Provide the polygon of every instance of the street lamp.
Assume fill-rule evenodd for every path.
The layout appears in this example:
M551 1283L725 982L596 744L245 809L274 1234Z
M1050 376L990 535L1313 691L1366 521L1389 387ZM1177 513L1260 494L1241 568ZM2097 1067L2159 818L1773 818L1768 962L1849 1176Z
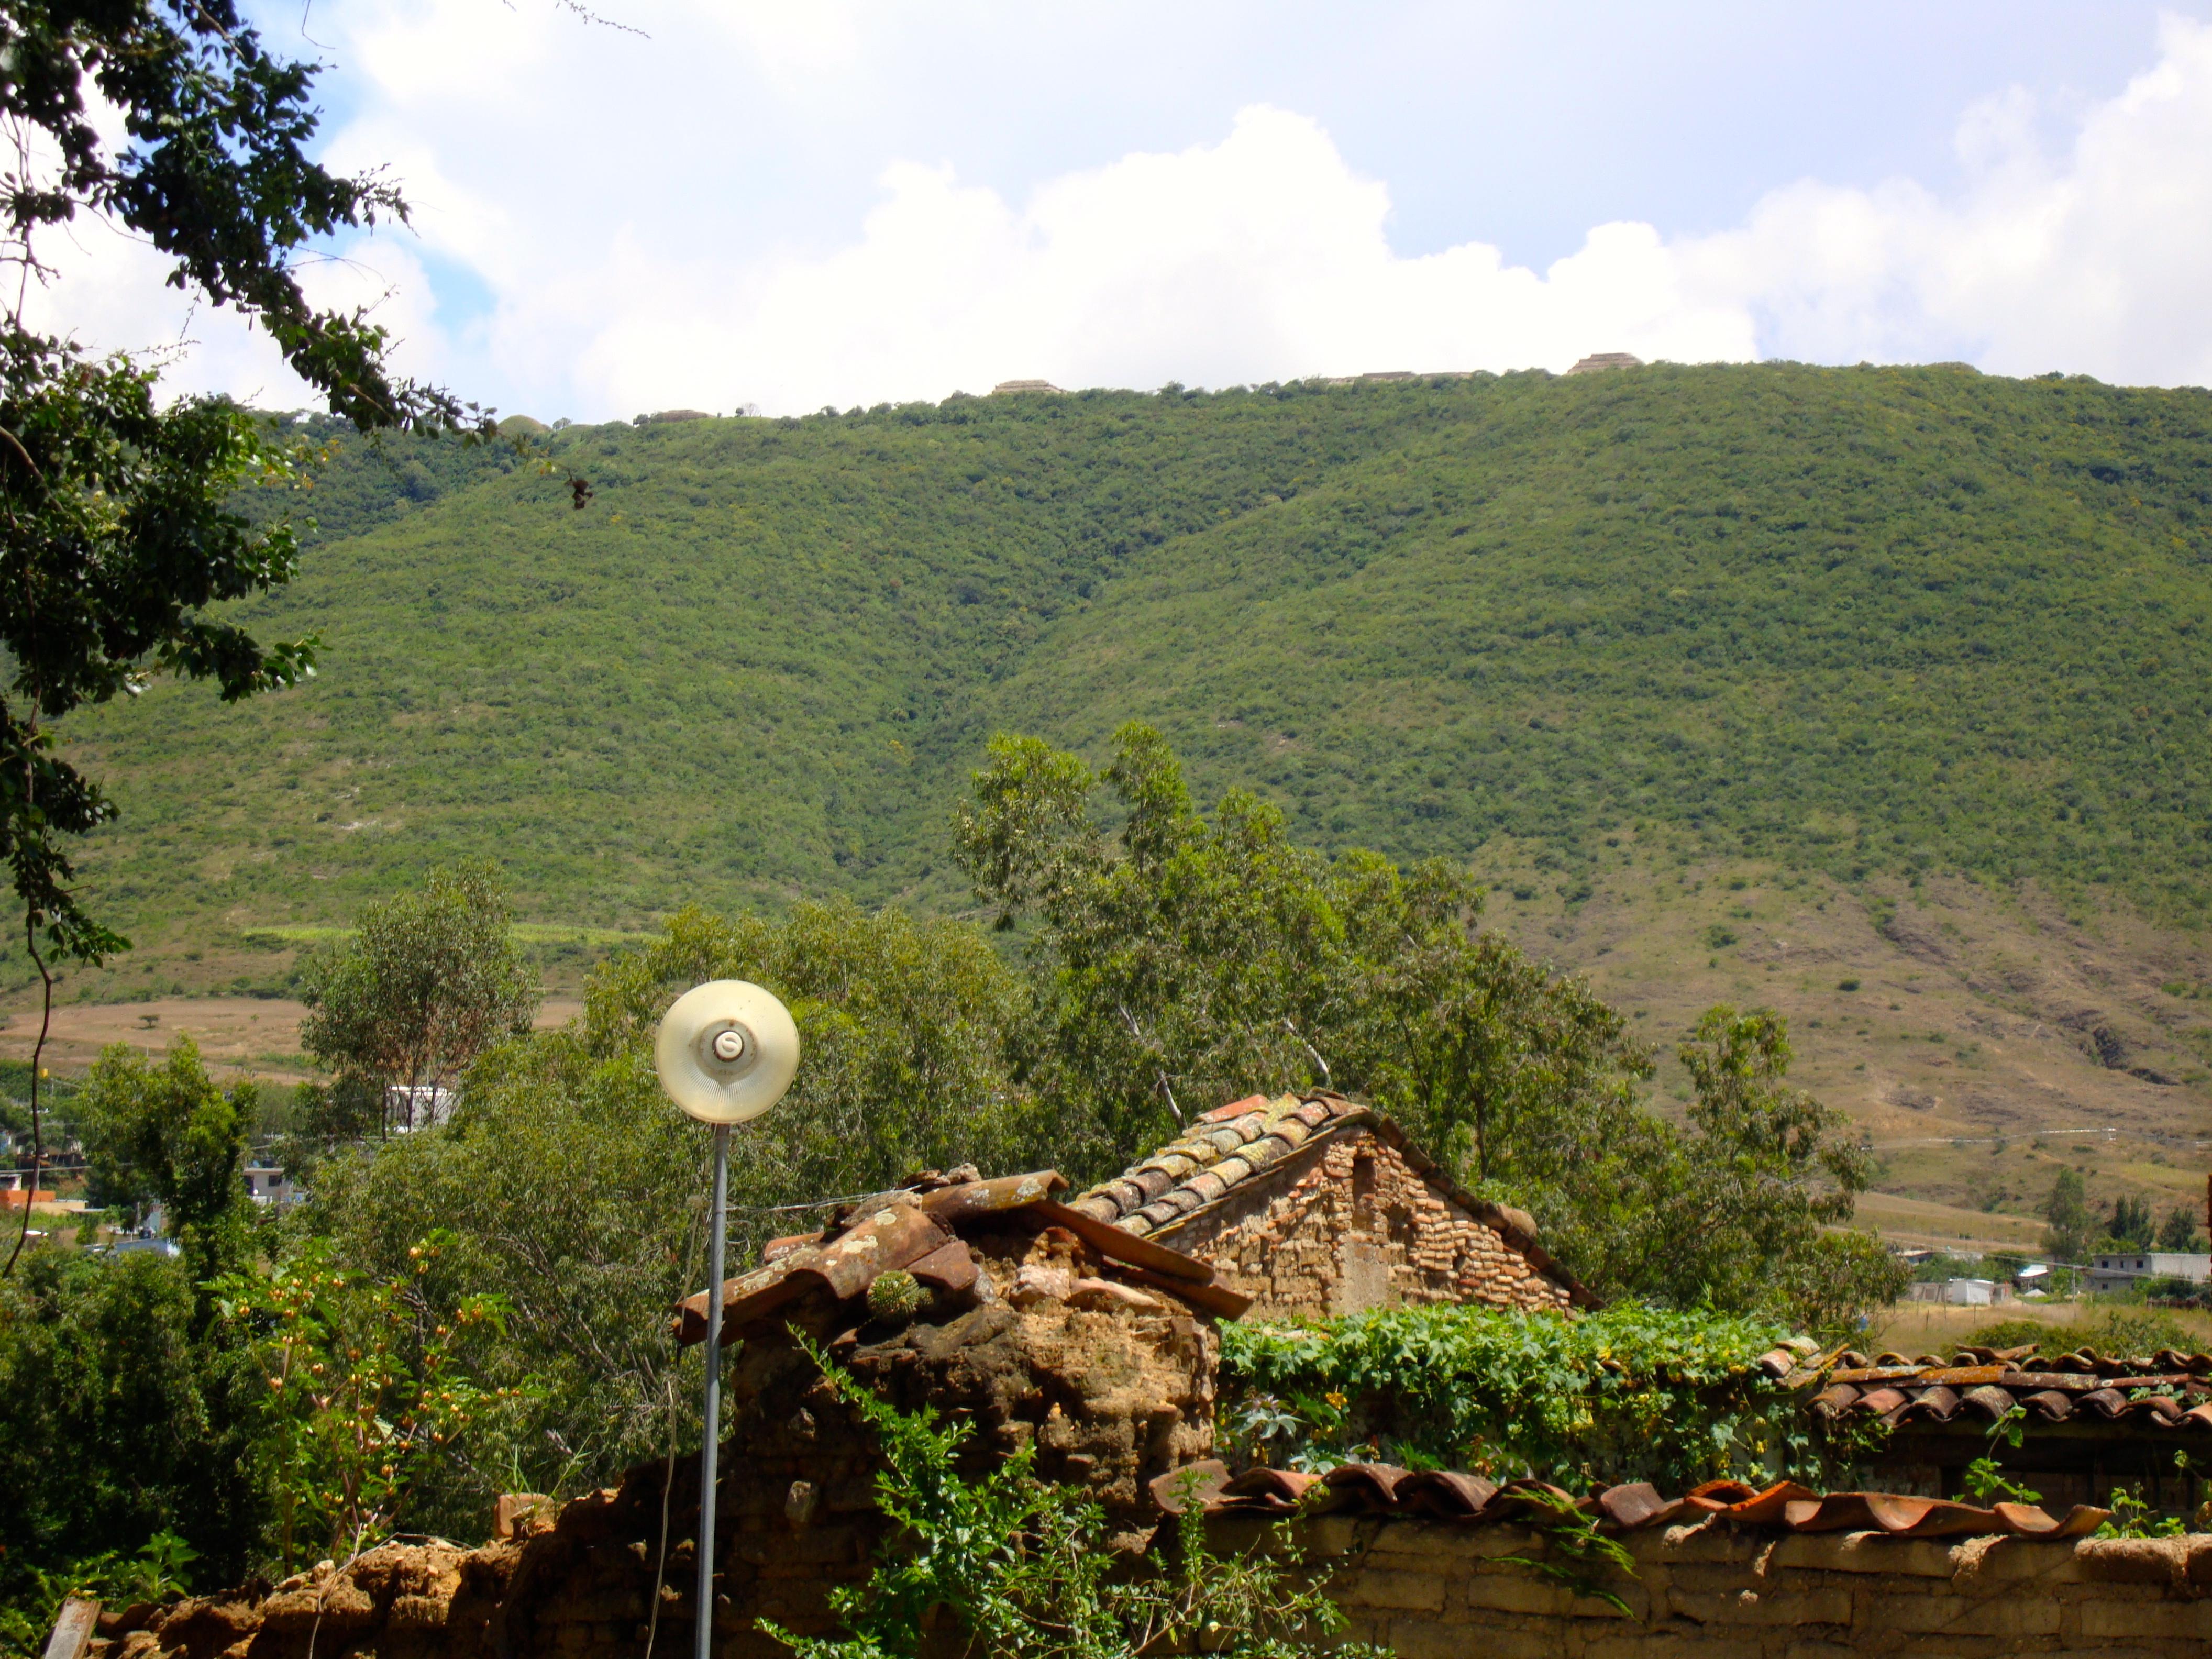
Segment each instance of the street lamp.
M722 980L698 985L677 1000L662 1019L656 1036L655 1063L663 1088L682 1111L714 1127L714 1168L708 1254L704 1431L701 1472L696 1659L711 1659L714 1564L728 1149L731 1127L761 1115L781 1100L793 1079L801 1051L798 1030L787 1008L770 992L744 981Z

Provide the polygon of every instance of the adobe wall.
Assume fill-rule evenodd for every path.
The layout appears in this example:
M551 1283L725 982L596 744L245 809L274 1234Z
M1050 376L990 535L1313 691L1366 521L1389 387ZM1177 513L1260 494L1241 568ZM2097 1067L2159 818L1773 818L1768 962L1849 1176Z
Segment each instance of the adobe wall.
M2212 1642L2212 1537L2051 1542L2014 1537L1915 1540L1875 1533L1794 1534L1707 1524L1626 1534L1622 1540L1636 1561L1636 1576L1604 1581L1631 1607L1626 1613L1498 1557L1545 1555L1540 1537L1512 1526L1465 1528L1397 1518L1359 1521L1328 1517L1304 1524L1303 1542L1314 1560L1339 1563L1334 1589L1358 1638L1386 1644L1403 1659L1992 1659L2008 1655L2081 1654L2132 1659L2200 1653Z
M1161 1229L1157 1241L1208 1262L1226 1287L1253 1298L1261 1312L1337 1315L1388 1306L1469 1301L1513 1308L1565 1308L1570 1292L1535 1268L1499 1234L1437 1191L1398 1151L1369 1130L1331 1139L1286 1187L1270 1182L1242 1199L1235 1193L1187 1224Z
M2146 1659L2203 1652L2212 1641L2212 1537L2051 1542L2012 1537L1922 1541L1869 1533L1788 1534L1707 1524L1625 1534L1637 1573L1605 1581L1631 1611L1581 1595L1501 1556L1544 1556L1541 1536L1510 1525L1457 1526L1412 1520L1322 1517L1292 1534L1352 1620L1351 1638L1386 1644L1401 1659L1978 1659L2054 1654ZM673 1562L657 1632L650 1625L655 1505L639 1507L605 1496L583 1501L527 1539L471 1550L445 1545L382 1547L344 1572L307 1575L265 1598L242 1595L184 1603L149 1629L101 1644L112 1659L644 1659L651 1631L653 1655L681 1659L690 1651L690 1579ZM738 1539L753 1577L717 1613L718 1655L751 1659L787 1651L750 1627L763 1613L808 1634L829 1633L828 1590L863 1576L872 1529L840 1510L806 1519L754 1510ZM1265 1542L1260 1524L1238 1516L1214 1522L1217 1547L1234 1550Z

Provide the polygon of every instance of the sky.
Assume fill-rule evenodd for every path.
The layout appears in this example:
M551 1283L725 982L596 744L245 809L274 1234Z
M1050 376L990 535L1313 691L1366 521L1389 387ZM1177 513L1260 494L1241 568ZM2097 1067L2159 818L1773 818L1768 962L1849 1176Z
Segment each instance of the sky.
M1133 0L295 0L253 10L270 45L322 64L320 159L348 172L387 167L414 204L413 223L319 249L305 277L324 303L373 306L404 370L508 412L599 422L670 407L786 413L944 397L1022 377L1077 386L1226 386L1380 370L1559 369L1595 350L1677 360L1968 361L1992 374L2078 373L2127 384L2212 385L2212 5L1918 0L1911 4L1306 3ZM164 289L151 252L94 222L78 224L34 314L96 346L165 351L175 390L223 390L276 409L313 402L260 335Z

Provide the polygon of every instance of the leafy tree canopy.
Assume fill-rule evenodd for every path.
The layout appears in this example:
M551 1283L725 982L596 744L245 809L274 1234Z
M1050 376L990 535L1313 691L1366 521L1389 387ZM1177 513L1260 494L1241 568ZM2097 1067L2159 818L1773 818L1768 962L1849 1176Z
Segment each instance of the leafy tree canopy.
M286 521L256 526L231 503L242 483L289 479L297 455L262 422L221 398L156 404L154 369L31 331L17 306L0 319L0 640L9 653L11 698L0 705L0 842L19 894L50 950L96 962L125 942L81 908L60 836L86 834L114 811L100 789L53 753L50 725L78 707L141 690L149 671L214 680L227 702L293 683L313 668L313 635L265 645L209 607L282 586L295 570L296 538ZM0 9L1 111L33 141L4 174L5 259L41 283L52 278L37 255L38 234L90 211L137 234L172 262L170 284L245 314L268 332L293 368L360 429L438 428L463 423L468 414L447 394L392 377L385 367L386 332L361 315L319 310L303 295L295 264L315 238L406 213L396 188L376 177L337 177L305 155L319 119L310 100L314 66L270 56L228 0L125 0L118 5L13 0ZM111 145L91 115L93 100L118 112L126 140Z
M2097 1231L2094 1219L2087 1204L2085 1179L2078 1170L2061 1169L2057 1175L2043 1214L2048 1224L2045 1248L2058 1261L2076 1264L2083 1262L2090 1252Z
M365 908L354 941L313 965L307 995L311 1011L301 1026L301 1047L338 1073L339 1084L375 1102L379 1126L410 1127L494 1042L526 1029L538 1003L538 985L512 937L510 912L496 867L484 862L435 870L422 888Z
M1194 811L1176 759L1157 732L1132 724L1117 733L1114 759L1101 776L1034 738L998 738L956 825L959 854L1003 927L1021 927L1036 1002L1026 1059L1073 1165L1095 1176L1174 1133L1190 1115L1246 1093L1327 1085L1371 1101L1473 1182L1535 1212L1556 1249L1602 1293L1734 1308L1771 1305L1816 1276L1784 1272L1816 1251L1829 1268L1827 1302L1877 1300L1894 1270L1864 1250L1818 1243L1823 1228L1848 1219L1869 1170L1837 1115L1784 1081L1790 1054L1782 1019L1767 1011L1711 1010L1680 1054L1697 1091L1686 1126L1657 1116L1637 1096L1650 1058L1584 983L1533 963L1506 941L1478 930L1481 890L1439 860L1405 871L1371 852L1328 857L1293 846L1279 811L1233 790L1210 822ZM1117 823L1094 808L1103 793Z
M2148 1250L2158 1230L2148 1200L2123 1196L2115 1200L2106 1231L2107 1237L2116 1248Z
M2159 1230L2158 1243L2160 1250L2170 1252L2197 1252L2204 1240L2199 1219L2200 1212L2186 1204L2177 1204L2170 1212Z
M179 1037L161 1065L149 1065L127 1043L104 1048L76 1103L92 1178L101 1192L132 1202L158 1201L201 1279L208 1278L241 1254L247 1202L242 1174L258 1108L258 1090L250 1081L222 1091L210 1079L191 1038Z
M736 1132L730 1175L735 1260L773 1237L818 1227L827 1213L815 1200L883 1190L921 1167L977 1160L998 1169L1035 1167L1055 1158L1055 1126L1015 1082L1006 1056L1026 1000L1021 982L974 926L836 904L795 906L786 918L720 921L691 910L672 918L661 939L597 970L579 1021L496 1046L475 1067L452 1126L331 1158L317 1171L313 1222L338 1238L343 1259L379 1275L404 1276L414 1243L442 1227L455 1234L444 1259L454 1295L497 1290L514 1305L507 1340L484 1362L487 1381L502 1386L531 1374L545 1379L547 1399L518 1454L527 1490L599 1482L690 1432L696 1389L672 1388L678 1362L657 1321L640 1316L696 1290L702 1278L710 1133L670 1106L653 1070L653 1024L673 998L701 980L735 976L766 985L793 1009L805 1058L793 1091L771 1115ZM421 1500L432 1525L477 1513L477 1492L441 1486Z

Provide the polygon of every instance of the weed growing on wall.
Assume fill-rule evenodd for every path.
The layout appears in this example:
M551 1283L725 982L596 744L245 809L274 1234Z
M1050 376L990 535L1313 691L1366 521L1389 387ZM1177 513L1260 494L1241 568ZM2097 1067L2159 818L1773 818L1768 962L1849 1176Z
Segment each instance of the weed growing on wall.
M1140 1655L1202 1652L1231 1659L1279 1659L1330 1651L1347 1659L1379 1659L1385 1650L1338 1640L1346 1620L1311 1577L1260 1550L1225 1558L1208 1546L1202 1514L1188 1505L1168 1547L1133 1567L1107 1548L1103 1511L1079 1491L1038 1481L1027 1446L976 1480L957 1474L953 1463L973 1425L941 1422L932 1408L905 1413L875 1395L799 1337L842 1400L877 1433L886 1462L876 1481L878 1507L896 1526L866 1583L832 1592L832 1609L851 1633L840 1639L801 1638L764 1620L760 1627L805 1659L911 1659L924 1648L989 1659L1134 1659ZM947 1644L953 1632L965 1633L964 1648Z

